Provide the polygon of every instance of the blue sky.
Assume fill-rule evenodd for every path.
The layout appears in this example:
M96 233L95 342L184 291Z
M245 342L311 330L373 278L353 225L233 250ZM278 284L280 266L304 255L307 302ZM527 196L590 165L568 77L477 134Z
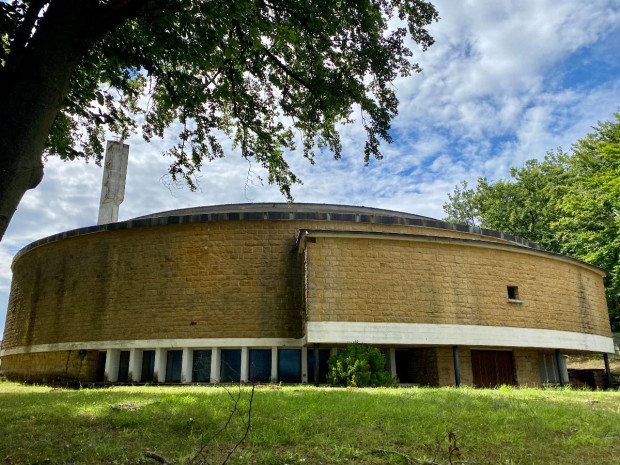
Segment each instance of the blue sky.
M620 105L620 0L571 1L526 0L515 2L496 0L435 0L441 20L430 29L437 42L427 52L414 55L424 72L395 82L401 105L393 126L394 144L383 147L384 159L363 166L363 130L358 123L342 127L343 158L335 162L328 153L319 156L314 167L296 154L289 154L289 163L305 183L292 189L296 202L334 203L385 208L441 218L447 195L461 179L473 183L480 175L495 180L507 177L511 166L521 166L526 159L543 157L547 151L561 146L567 150L573 142L584 136L597 121L610 120ZM241 202L284 201L276 187L261 184L260 178L267 179L260 167L248 163L235 154L206 165L200 180L200 190L194 193L166 182L166 160L159 154L171 144L165 139L146 144L138 136L129 139L130 155L125 200L120 209L120 220L167 209ZM0 246L0 334L3 330L11 279L10 264L15 253L28 243L51 234L96 223L102 170L92 163L62 162L53 158L47 161L42 185L26 194Z

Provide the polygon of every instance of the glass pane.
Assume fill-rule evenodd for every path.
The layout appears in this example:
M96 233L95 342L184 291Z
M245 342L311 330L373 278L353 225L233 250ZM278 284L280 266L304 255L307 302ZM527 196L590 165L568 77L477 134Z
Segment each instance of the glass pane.
M249 380L253 382L269 382L271 377L271 356L272 352L271 349L251 349L250 353Z
M128 380L129 361L130 353L129 351L121 351L120 354L119 361L118 382L127 382Z
M211 359L212 355L212 350L193 350L193 365L192 382L210 382Z
M241 362L241 349L221 349L221 358L220 381L223 382L240 382Z
M143 353L142 363L141 382L153 382L154 374L155 352L154 350L144 350Z
M319 349L319 383L326 383L327 381L328 366L327 362L329 358L331 353L330 349ZM308 383L315 383L314 376L314 350L311 346L307 349L308 367Z
M166 382L181 382L182 362L182 358L183 350L172 350L167 352L166 378L165 377Z
M278 351L278 380L282 382L298 383L301 382L301 350L297 349L282 349Z

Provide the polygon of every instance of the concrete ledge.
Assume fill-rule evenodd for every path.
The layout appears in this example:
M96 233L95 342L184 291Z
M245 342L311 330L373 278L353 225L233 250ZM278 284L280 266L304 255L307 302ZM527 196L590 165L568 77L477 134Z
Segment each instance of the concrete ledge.
M190 347L196 349L216 347L226 348L231 347L237 348L244 347L258 348L263 347L267 348L276 347L302 347L305 343L305 338L298 339L278 338L206 338L204 339L166 339L132 340L94 341L89 341L34 345L30 346L22 346L4 350L0 354L0 356L33 353L73 350L106 350L110 349L127 350L136 348L141 349L156 349L161 348L170 349Z
M525 328L472 325L441 324L390 323L309 321L306 325L307 343L321 343L344 344L356 341L364 344L413 346L418 345L441 346L459 345L477 347L517 347L574 350L601 353L614 353L613 339L605 336L565 331Z

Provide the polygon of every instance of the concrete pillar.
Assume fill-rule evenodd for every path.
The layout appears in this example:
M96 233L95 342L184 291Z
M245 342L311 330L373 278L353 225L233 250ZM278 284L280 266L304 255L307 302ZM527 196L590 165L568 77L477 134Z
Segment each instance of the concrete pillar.
M613 388L613 381L612 374L610 368L608 354L604 352L603 356L606 374L607 386L608 390Z
M211 365L210 378L210 383L215 384L219 383L220 379L221 350L219 347L212 347Z
M249 352L248 347L241 347L241 357L240 378L241 383L247 383L249 380Z
M389 362L390 374L394 379L397 375L396 366L396 359L395 350L394 348L390 348L388 353L389 357Z
M565 385L570 385L570 383L567 365L568 367L568 355L563 355L561 358L561 363L559 369L560 367L561 372Z
M458 347L457 345L453 346L453 360L454 364L455 380L455 385L456 387L460 387L461 382L460 377L460 365Z
M307 347L305 346L301 348L301 382L304 384L308 383L308 366Z
M272 351L271 356L272 354L271 373L271 383L277 383L278 379L278 347L272 347Z
M124 199L125 186L128 161L129 145L114 141L107 142L100 202L100 206L97 225L105 224L117 222L119 206Z
M182 361L182 365L181 382L187 384L192 382L192 371L193 365L192 367L193 357L193 349L185 347L183 350Z
M142 369L143 354L142 350L138 349L130 349L129 367L129 371L128 376L129 381L140 382Z
M555 349L555 363L558 368L558 381L560 382L560 386L563 387L567 384L564 380L564 376L562 374L562 355L560 355L560 349Z
M118 379L119 362L120 356L120 351L116 349L107 349L106 360L104 371L104 381L109 382L116 382Z
M154 382L158 382L161 383L165 382L166 375L167 355L167 350L159 348L155 350L154 373Z

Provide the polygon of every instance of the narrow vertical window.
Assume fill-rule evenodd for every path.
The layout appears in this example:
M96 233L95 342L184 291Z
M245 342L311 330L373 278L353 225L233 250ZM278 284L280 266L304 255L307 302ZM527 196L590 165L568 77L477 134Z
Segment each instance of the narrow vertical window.
M236 382L240 382L241 364L241 349L221 349L220 381L225 383Z
M269 382L271 377L271 349L251 349L249 352L249 380L253 382Z
M182 369L182 358L183 350L168 350L167 353L166 378L165 377L166 382L175 382L177 383L181 381Z
M210 382L210 374L211 366L212 350L193 350L193 369L192 380L195 382Z
M117 382L127 382L128 380L129 365L130 351L120 351L119 360L119 368Z
M144 350L143 353L142 365L141 378L141 382L145 383L154 381L154 374L155 350Z
M292 383L297 383L301 382L301 350L297 349L278 349L278 380L283 382Z

